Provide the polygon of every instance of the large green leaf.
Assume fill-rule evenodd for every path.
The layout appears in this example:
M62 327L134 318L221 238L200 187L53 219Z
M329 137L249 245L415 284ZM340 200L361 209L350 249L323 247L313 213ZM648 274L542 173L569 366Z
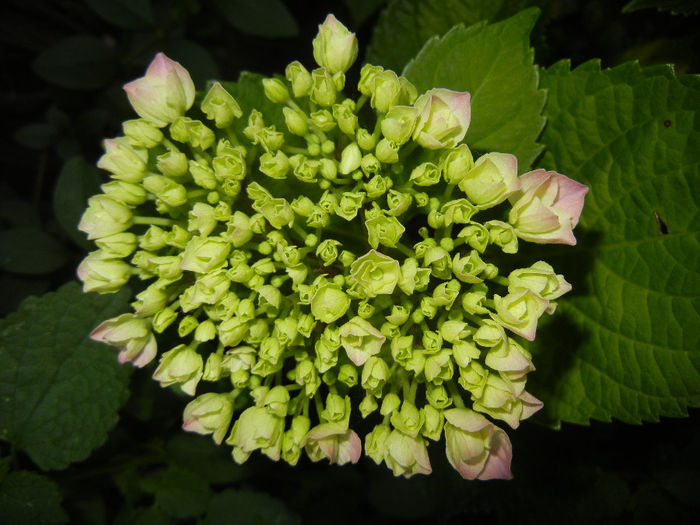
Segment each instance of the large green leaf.
M401 71L411 58L416 55L427 41L434 36L442 36L456 24L471 25L483 20L495 22L514 15L526 7L534 5L547 5L551 0L393 0L382 13L373 33L368 49L366 59L369 63L381 65L386 68ZM396 45L397 35L401 35L401 45Z
M541 84L549 91L545 114L549 123L541 139L548 147L542 163L591 187L577 233L578 247L544 250L543 256L572 281L575 293L561 302L552 324L541 331L533 347L538 368L530 386L545 402L544 415L556 425L560 420L585 424L592 418L607 421L614 417L626 422L657 421L660 416L684 416L688 406L700 406L700 299L697 186L700 181L700 84L697 77L675 77L670 68L641 69L636 62L601 71L598 62L589 62L571 71L567 62L559 62L544 73Z
M64 523L69 520L61 505L61 494L55 483L46 477L34 472L19 470L10 473L0 481L0 517L6 524L27 524L44 525Z
M405 68L404 75L415 84L420 92L436 87L471 92L472 120L465 140L474 150L507 152L517 155L521 172L526 171L543 148L536 141L546 121L541 115L545 100L545 91L538 88L538 73L533 61L533 53L529 45L529 34L538 16L538 10L533 8L524 11L504 21L493 24L479 23L469 27L457 26L441 38L431 38L421 51Z
M17 311L0 321L0 438L25 451L41 469L60 469L75 461L85 459L91 451L106 440L108 431L117 423L117 412L128 396L129 367L117 364L115 349L89 340L89 332L101 321L114 316L124 310L129 294L127 289L115 295L83 294L76 282L39 298L31 297L25 300Z

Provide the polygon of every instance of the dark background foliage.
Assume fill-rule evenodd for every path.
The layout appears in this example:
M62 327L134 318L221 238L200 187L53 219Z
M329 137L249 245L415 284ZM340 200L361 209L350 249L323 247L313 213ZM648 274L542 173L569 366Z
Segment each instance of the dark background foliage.
M357 466L337 468L303 462L294 469L254 455L243 468L232 463L227 447L215 447L209 438L184 434L179 430L183 399L152 381L148 371L138 370L131 375L131 396L107 442L85 461L47 475L58 487L65 513L35 513L33 522L110 523L356 523L451 523L474 522L603 523L690 523L700 508L695 497L700 484L700 433L697 410L688 418L638 426L595 422L587 427L565 425L555 432L530 422L510 434L514 447L513 482L462 482L440 453L433 453L434 475L403 480L363 458ZM273 75L294 59L312 64L311 41L318 25L330 11L359 35L361 62L385 0L330 1L158 0L6 0L0 10L2 136L0 143L0 316L14 311L25 297L50 291L74 278L74 268L90 246L73 230L87 196L95 192L100 178L93 166L101 152L101 139L118 134L121 121L133 117L120 85L140 75L156 51L163 50L189 68L199 89L210 78L235 80L242 70ZM697 15L644 9L623 13L624 1L542 0L534 2L543 12L532 36L536 63L547 66L564 57L576 64L598 56L606 68L634 58L646 65L674 62L679 73L699 71ZM30 459L1 442L0 478L9 469L37 470ZM24 481L42 503L56 495L29 477ZM670 4L635 1L636 6Z

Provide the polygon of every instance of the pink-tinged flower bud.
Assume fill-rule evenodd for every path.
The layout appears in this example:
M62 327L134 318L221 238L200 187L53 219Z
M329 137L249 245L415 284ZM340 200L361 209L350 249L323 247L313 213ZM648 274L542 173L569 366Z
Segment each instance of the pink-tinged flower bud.
M156 355L157 349L157 343L151 331L151 326L149 321L127 313L103 322L91 332L90 339L117 347L121 350L118 357L119 363L132 362L133 366L142 367L151 362Z
M158 53L147 69L145 76L128 83L124 87L130 102L137 114L159 127L164 127L185 113L193 105L195 94L195 88L192 80L187 70L178 63L170 59L163 53Z
M471 410L464 408L447 409L444 414L446 420L444 428L445 434L447 458L450 463L460 474L464 479L512 479L510 465L512 457L512 446L506 432L491 423L483 416Z
M491 152L479 157L475 163L473 168L466 173L459 183L459 187L467 196L470 201L480 209L488 209L502 202L520 188L521 183L517 175L517 158L511 154Z
M526 173L520 177L521 189L509 198L513 205L508 220L513 226L518 236L527 241L542 244L549 243L575 245L576 241L572 231L579 221L588 187L554 171L546 171L541 169Z
M453 148L461 142L466 134L471 119L470 96L469 92L458 92L441 88L437 88L428 91L417 99L414 105L419 114L413 136L414 140L427 149Z
M101 238L125 231L130 228L133 222L133 215L129 207L105 195L97 195L91 197L88 201L88 208L84 213L77 228L88 234L88 239L92 240Z
M140 148L132 147L126 138L122 137L114 139L106 139L103 144L106 152L99 159L97 165L100 168L110 172L115 179L133 183L137 183L142 180L146 171L146 165L148 158L148 154L146 150Z
M253 406L243 411L234 425L230 436L226 439L226 443L233 446L232 456L238 464L245 462L253 451L260 449L263 454L276 461L280 458L282 442L282 437L284 430L284 419L273 414L264 407Z
M503 297L495 294L493 299L497 315L492 317L502 324L506 328L530 341L534 340L538 321L540 316L545 312L549 305L549 301L541 297L531 290L527 288L516 288Z
M514 379L519 378L534 370L535 368L532 362L530 353L513 339L508 338L489 350L484 361L487 366L494 370L507 373L510 378Z
M411 437L398 430L392 430L384 443L385 451L384 459L387 466L392 469L395 476L402 476L408 479L415 474L430 474L432 470L427 452L426 441L420 436Z
M195 392L197 385L202 377L203 369L203 361L202 356L193 349L185 345L179 345L161 355L158 366L153 375L154 379L160 382L162 387L166 387L178 383L182 391L192 396Z
M340 327L339 332L341 343L351 361L357 366L362 366L372 356L376 355L380 350L386 338L382 333L365 320L358 316L356 316Z
M322 25L319 25L319 30L318 34L313 41L313 56L318 65L327 69L331 74L342 73L346 72L356 60L358 53L358 43L355 34L351 32L331 14L329 14Z
M77 274L79 278L83 283L83 291L86 292L112 293L117 291L128 282L132 274L132 267L128 264L118 259L104 258L104 254L100 251L96 251L89 254L80 264L77 270Z
M321 423L309 431L304 441L304 445L308 456L314 462L327 458L331 464L343 465L347 463L357 463L361 454L362 446L359 436L352 430L347 428L347 423L342 424L338 423Z
M182 428L187 431L205 435L210 433L215 443L220 444L228 430L233 413L233 404L228 394L210 393L206 393L197 397L186 406L184 411Z
M480 391L471 390L474 410L485 413L494 418L504 421L514 429L518 427L521 420L528 418L544 406L542 402L524 390L526 380L524 376L516 380L510 379L504 374L496 374L492 373L487 375Z

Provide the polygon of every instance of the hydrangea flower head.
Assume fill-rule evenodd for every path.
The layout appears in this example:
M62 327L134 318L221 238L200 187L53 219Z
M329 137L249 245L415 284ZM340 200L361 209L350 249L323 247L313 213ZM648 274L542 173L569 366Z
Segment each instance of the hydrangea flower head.
M94 339L120 348L119 360L143 367L156 360L153 376L163 386L174 386L193 398L184 410L183 428L231 445L233 460L243 462L255 451L295 465L304 454L311 460L355 464L363 453L402 477L431 473L430 444L444 439L448 461L466 479L510 478L511 443L498 421L515 428L543 405L526 390L526 375L534 369L532 358L520 341L534 339L538 321L572 286L544 260L519 269L509 262L521 242L572 244L587 188L559 173L537 170L519 176L516 157L506 152L485 152L476 159L464 141L471 118L471 94L437 87L420 94L409 80L379 66L362 66L355 100L345 93L345 74L357 59L357 37L330 14L312 44L316 66L292 62L282 76L261 81L258 90L271 102L263 108L241 109L235 84L212 82L194 108L195 88L186 69L159 52L143 77L124 86L139 119L124 122L124 136L105 141L105 153L98 164L111 178L89 202L79 226L98 247L77 268L86 292L113 293L132 280L142 282L131 312L103 322L91 333ZM358 417L374 420L375 428L363 437L356 432ZM171 349L157 346L175 340Z

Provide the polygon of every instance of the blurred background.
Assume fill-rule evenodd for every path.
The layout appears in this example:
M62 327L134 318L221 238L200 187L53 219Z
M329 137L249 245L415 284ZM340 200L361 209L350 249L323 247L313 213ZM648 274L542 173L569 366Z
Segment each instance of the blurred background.
M356 466L332 467L302 461L295 469L254 455L242 468L231 462L228 447L216 448L209 438L183 434L179 429L183 401L151 380L148 371L136 370L132 376L132 396L108 442L87 460L49 476L59 484L67 519L72 523L380 523L498 523L516 520L521 523L692 523L700 507L696 499L700 483L700 436L697 409L688 418L638 426L596 422L587 427L565 425L557 432L529 422L510 434L514 447L513 482L463 482L440 454L432 454L434 475L406 480L393 478L390 472L364 458ZM312 64L311 41L329 11L359 35L361 63L388 0L283 1L279 0L6 0L0 8L0 105L2 113L0 160L0 317L14 311L25 297L51 291L74 278L75 268L90 246L75 228L88 196L96 193L102 178L94 165L101 152L101 139L119 134L122 121L134 117L120 86L141 75L157 50L184 64L201 90L209 79L236 80L241 71L277 74L292 60ZM518 0L517 7L536 5L543 11L532 37L536 63L546 67L565 57L575 65L597 57L605 68L634 59L645 65L674 63L678 73L697 73L700 69L698 15L653 9L623 10L628 0ZM676 5L693 5L697 13L697 2L669 2ZM635 1L638 7L662 2ZM503 17L518 11L503 7Z

